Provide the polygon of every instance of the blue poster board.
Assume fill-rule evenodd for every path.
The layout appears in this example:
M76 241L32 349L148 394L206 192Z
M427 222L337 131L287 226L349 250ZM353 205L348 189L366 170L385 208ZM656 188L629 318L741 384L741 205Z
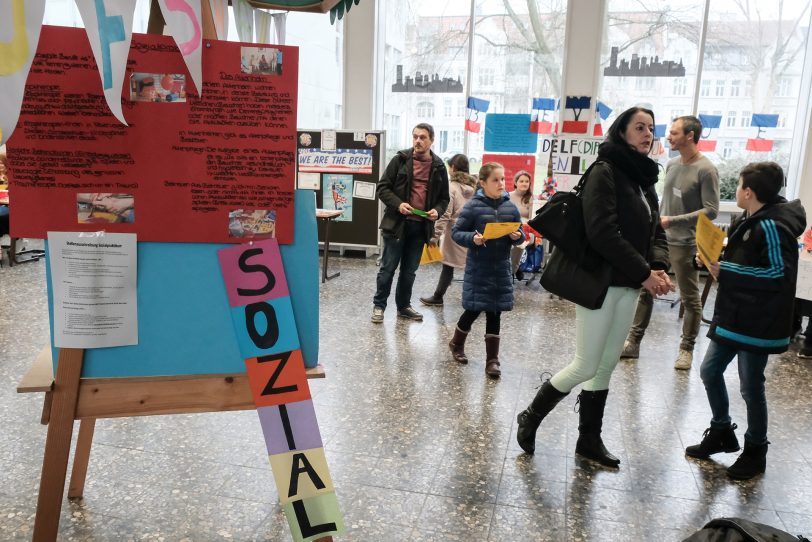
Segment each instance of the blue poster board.
M139 345L85 350L82 377L93 378L238 373L245 372L245 364L234 333L229 305L216 251L228 244L138 243L138 307ZM293 244L280 246L305 366L311 368L318 364L319 261L314 199L310 191L297 190L295 201L295 240ZM50 329L53 338L53 295L51 285L50 266L46 264ZM59 351L51 342L55 370Z
M489 152L508 152L528 154L535 154L537 149L538 133L530 131L531 114L487 114L485 124L485 130L484 151Z

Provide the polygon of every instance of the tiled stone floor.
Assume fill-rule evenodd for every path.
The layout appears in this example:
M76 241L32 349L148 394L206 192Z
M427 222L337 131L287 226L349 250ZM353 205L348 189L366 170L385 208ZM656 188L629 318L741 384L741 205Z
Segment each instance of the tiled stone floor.
M517 307L503 317L503 379L489 382L484 375L484 322L476 322L469 349L473 361L465 367L451 362L445 344L459 314L460 283L453 283L444 309L419 308L416 297L433 292L438 268L420 269L414 295L415 306L425 314L424 323L399 322L390 308L382 325L369 323L376 268L374 259L333 258L330 262L342 275L321 287L321 360L328 370L327 380L311 382L326 451L348 529L342 540L383 541L523 540L622 541L679 541L713 517L732 515L752 518L795 533L812 534L812 363L789 353L772 358L767 371L771 447L765 476L746 483L728 482L723 471L736 457L725 453L709 463L685 459L682 448L698 440L709 421L709 410L697 369L679 373L672 368L680 332L677 309L659 301L638 362L620 362L612 382L605 424L606 445L623 460L618 472L603 470L573 455L577 429L573 393L541 425L536 456L523 455L515 442L515 415L532 398L541 370L556 371L573 355L573 307L540 291L537 283L517 286ZM255 412L240 412L98 421L84 500L64 503L60 539L75 541L161 540L289 540ZM48 336L43 262L0 269L0 420L0 540L28 540L31 536L46 428L38 424L43 396L15 394L15 385ZM727 374L740 439L746 424L735 369ZM700 360L709 342L703 336L696 350Z

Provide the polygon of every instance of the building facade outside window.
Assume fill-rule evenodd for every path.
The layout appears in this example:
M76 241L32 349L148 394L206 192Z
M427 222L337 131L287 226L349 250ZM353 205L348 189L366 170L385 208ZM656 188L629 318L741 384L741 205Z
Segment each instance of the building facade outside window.
M704 79L701 81L700 94L702 96L709 96L710 94L710 80Z
M630 58L650 50L653 44L659 60L682 61L686 73L672 77L656 77L655 92L638 92L645 84L624 87L620 80L634 77L602 77L600 99L619 112L632 105L652 106L659 123L664 123L665 115L681 109L692 114L696 78L700 77L698 111L722 116L721 127L704 131L703 135L716 149L705 153L720 170L722 199L734 199L738 172L750 161L775 160L787 170L790 162L789 151L795 132L795 112L799 106L799 91L810 19L811 0L759 3L755 0L710 0L702 73L697 74L698 34L704 14L704 1L681 0L664 3L657 0L608 0L608 23L604 66L608 66L611 47L621 47L620 58ZM759 131L750 125L754 114L780 114L777 126ZM773 141L771 151L749 151L747 141L758 137ZM688 82L684 97L678 93L682 78ZM672 85L673 93L667 94L664 85ZM612 23L622 19L625 23Z

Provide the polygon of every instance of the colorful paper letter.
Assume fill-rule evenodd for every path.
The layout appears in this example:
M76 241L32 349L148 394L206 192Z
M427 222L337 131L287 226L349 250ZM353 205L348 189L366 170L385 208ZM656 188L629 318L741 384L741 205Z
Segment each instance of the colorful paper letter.
M269 458L282 505L292 501L306 498L333 491L333 484L326 461L323 447L309 450L295 451L287 453L271 455Z
M122 112L121 95L132 33L132 25L135 2L124 0L75 0L84 22L87 35L99 69L106 100L111 111L122 124L127 124Z
M306 499L294 501L282 506L289 523L294 541L310 541L330 535L337 535L344 532L344 526L338 506L338 501L334 491Z
M4 6L0 8L0 18L11 21L11 39L7 41L0 41L0 96L3 96L3 107L0 107L0 145L5 144L17 124L24 94L26 82L39 39L45 6L45 0L40 0L25 2L21 0L12 0L10 12Z

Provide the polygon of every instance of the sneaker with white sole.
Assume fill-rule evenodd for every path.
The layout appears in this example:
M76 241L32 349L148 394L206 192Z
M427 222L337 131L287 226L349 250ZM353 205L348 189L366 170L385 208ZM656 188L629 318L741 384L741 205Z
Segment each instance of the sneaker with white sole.
M622 351L620 355L620 358L634 359L639 358L639 343L631 340L626 340Z
M372 312L371 321L374 323L382 323L384 320L384 309L381 307L375 306Z
M797 357L807 359L812 358L812 346L807 346L805 340L804 343L798 351L797 353Z
M674 368L678 370L687 370L691 368L692 364L693 356L693 352L686 350L680 349L677 359L675 363Z

